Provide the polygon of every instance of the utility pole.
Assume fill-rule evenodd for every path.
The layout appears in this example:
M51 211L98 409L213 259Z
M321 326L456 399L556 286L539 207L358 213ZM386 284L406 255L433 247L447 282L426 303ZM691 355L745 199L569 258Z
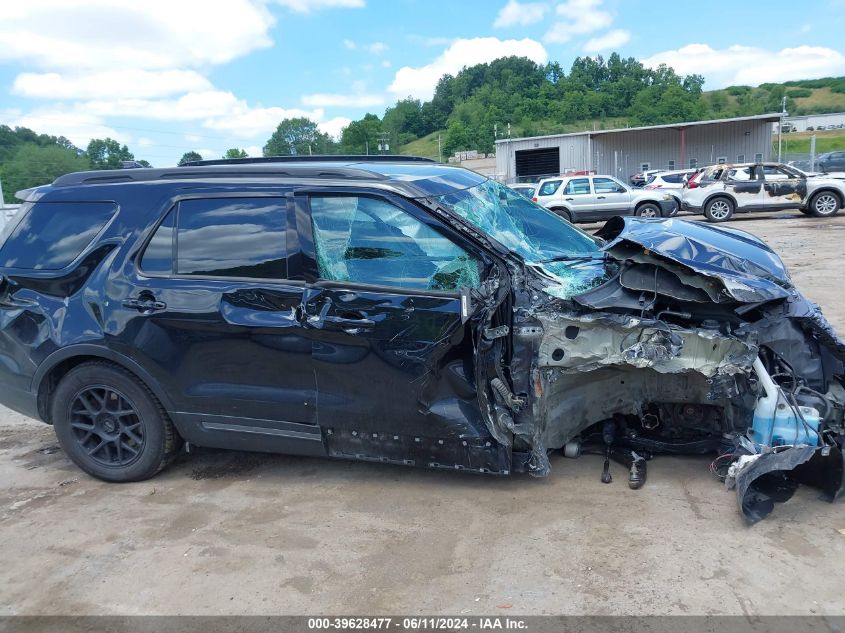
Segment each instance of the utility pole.
M813 172L815 171L816 151L816 136L814 133L810 138L810 171ZM0 194L3 192L0 188Z
M778 133L778 163L782 162L782 136L784 120L784 116L786 113L786 95L782 99L782 107L780 115Z
M3 209L5 206L5 201L3 193L2 184L2 180L0 180L0 209Z
M439 133L438 135L438 148L439 162L441 163L443 162L442 155L441 135Z
M382 153L387 153L389 150L389 133L382 132L377 135L378 151Z

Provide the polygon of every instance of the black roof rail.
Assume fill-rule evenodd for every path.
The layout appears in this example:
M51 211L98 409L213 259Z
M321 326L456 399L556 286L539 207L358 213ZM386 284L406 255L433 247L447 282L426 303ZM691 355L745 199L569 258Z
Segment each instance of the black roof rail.
M180 166L199 166L222 165L280 163L294 163L317 162L326 163L333 162L356 163L438 163L433 159L416 156L394 155L285 155L284 156L254 157L223 159L216 159L192 161L184 163Z
M223 178L330 178L379 181L388 180L388 176L366 169L362 166L343 164L316 163L312 165L294 164L231 164L235 161L222 161L223 164L216 164L163 168L145 168L106 170L70 173L56 178L52 184L56 186L66 186L86 184L108 184L126 182L139 182L159 180L173 180Z

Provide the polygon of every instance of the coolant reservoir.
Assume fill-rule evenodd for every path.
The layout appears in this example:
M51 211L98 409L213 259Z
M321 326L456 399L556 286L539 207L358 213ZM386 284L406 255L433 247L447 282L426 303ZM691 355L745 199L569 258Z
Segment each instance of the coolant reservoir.
M795 445L799 444L817 446L820 442L818 431L820 423L820 414L815 408L800 406L796 408L802 416L800 418L794 406L788 403L781 390L772 380L759 358L752 364L763 391L759 397L754 412L752 426L752 438L758 444L768 446Z

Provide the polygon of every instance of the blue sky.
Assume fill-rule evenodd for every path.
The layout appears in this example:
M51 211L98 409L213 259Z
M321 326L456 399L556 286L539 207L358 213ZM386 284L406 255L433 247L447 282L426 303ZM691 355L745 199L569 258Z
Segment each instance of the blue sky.
M567 69L576 56L619 52L652 66L665 61L681 74L698 73L706 76L705 88L845 74L841 26L845 21L845 0L820 0L813 2L733 2L726 5L671 1L573 0L519 2L515 0L162 0L29 0L0 3L0 123L68 137L83 148L90 138L110 136L128 144L138 157L162 166L175 163L184 151L197 150L207 158L219 157L228 147L244 148L255 156L282 117L308 115L334 136L349 121L369 111L382 115L385 107L407 95L428 98L439 75L508 54L525 55L539 62L556 59Z

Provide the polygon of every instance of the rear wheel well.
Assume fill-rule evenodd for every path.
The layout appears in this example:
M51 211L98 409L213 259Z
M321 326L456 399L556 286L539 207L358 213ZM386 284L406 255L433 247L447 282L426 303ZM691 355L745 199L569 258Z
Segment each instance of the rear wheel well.
M704 208L712 201L718 198L724 199L728 201L733 205L735 210L737 206L736 201L732 196L727 194L723 192L719 192L708 197L702 204L702 208Z
M37 394L37 407L40 418L48 424L52 424L51 413L51 408L52 397L59 383L66 374L80 365L92 362L97 362L114 366L132 375L137 381L148 389L152 389L148 383L130 368L122 364L101 356L86 354L82 354L64 359L59 362L48 370L39 383Z

